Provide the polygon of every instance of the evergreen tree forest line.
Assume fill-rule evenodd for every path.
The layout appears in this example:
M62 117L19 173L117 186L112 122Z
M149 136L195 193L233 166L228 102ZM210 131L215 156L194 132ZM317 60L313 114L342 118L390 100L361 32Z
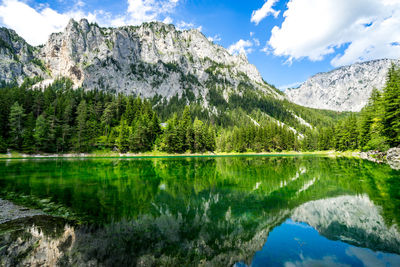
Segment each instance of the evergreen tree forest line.
M303 145L303 149L308 150L336 150L340 151L353 150L358 150L367 151L372 150L385 151L392 147L396 147L400 145L400 68L392 65L388 72L386 83L382 91L374 89L367 105L357 114L352 114L340 120L334 125L327 127L322 127L314 131L307 133Z
M202 152L210 151L229 152L307 151L324 150L384 150L400 144L400 70L393 65L389 71L386 85L383 91L374 90L368 104L359 114L337 114L338 120L330 119L331 113L319 112L282 101L282 106L276 101L260 103L257 111L250 109L252 98L248 98L245 106L241 106L240 99L234 99L235 108L229 107L218 120L197 104L187 106L183 99L173 98L171 103L156 105L153 100L143 100L138 97L109 93L102 91L86 91L82 89L74 89L71 81L67 79L60 79L44 89L32 89L32 85L38 82L38 79L26 79L22 85L0 83L0 154L9 150L27 153L59 153L105 151L131 152L164 151L169 153ZM282 123L278 123L271 117L277 106L280 110L277 116L282 116L285 108L289 108L314 125L312 128L292 123L293 129ZM291 122L292 118L285 120L286 124Z
M74 90L72 82L67 79L61 79L45 89L32 89L32 84L36 83L37 79L28 79L20 86L4 84L0 91L0 151L4 154L8 149L26 153L50 153L89 152L97 150L115 150L123 153L130 152L141 152L150 151L154 149L171 153L214 151L215 147L215 131L214 127L197 119L192 120L188 107L180 120L176 114L166 123L164 130L157 115L149 101L131 96L109 94L101 91L85 91L81 89Z
M44 89L32 89L32 85L38 82L38 79L28 79L20 86L13 84L2 84L0 90L0 153L4 153L9 150L27 153L59 153L104 151L131 152L164 151L170 153L175 153L217 151L255 151L292 150L297 149L298 143L295 134L287 128L268 121L257 127L252 123L246 126L235 127L230 130L225 129L209 119L201 120L192 114L202 114L197 105L189 106L184 105L183 110L172 113L163 124L160 120L156 110L150 100L143 100L138 97L107 93L103 91L86 91L82 89L74 89L71 81L67 79L60 79Z

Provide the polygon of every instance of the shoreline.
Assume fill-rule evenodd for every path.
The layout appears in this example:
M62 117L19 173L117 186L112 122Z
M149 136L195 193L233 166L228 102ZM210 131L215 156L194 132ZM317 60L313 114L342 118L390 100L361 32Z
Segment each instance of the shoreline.
M46 213L40 210L30 208L16 204L12 201L0 198L0 224L4 224L8 222L14 221L19 219L35 217L35 216L46 215Z
M15 152L6 154L0 154L0 160L3 159L63 159L74 158L78 159L93 158L167 158L190 157L219 157L242 156L310 156L315 155L337 157L355 157L360 158L360 152L349 151L345 152L329 151L300 152L297 151L285 151L281 152L242 152L244 153L236 152L222 153L218 152L196 153L174 154L159 152L133 153L100 152L86 153L41 154L27 154Z

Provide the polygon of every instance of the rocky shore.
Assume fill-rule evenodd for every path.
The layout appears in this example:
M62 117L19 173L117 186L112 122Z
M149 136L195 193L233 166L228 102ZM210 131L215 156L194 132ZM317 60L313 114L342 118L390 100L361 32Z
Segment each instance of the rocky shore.
M16 205L11 202L6 200L0 199L0 224L1 224L18 219L36 216L40 215L44 215L44 213L38 210L29 209L21 206Z
M389 164L391 168L396 170L400 170L400 147L396 147L398 148L392 148L390 149L386 152L375 151L361 152L360 154L360 158L368 160L373 162L380 163L385 163Z

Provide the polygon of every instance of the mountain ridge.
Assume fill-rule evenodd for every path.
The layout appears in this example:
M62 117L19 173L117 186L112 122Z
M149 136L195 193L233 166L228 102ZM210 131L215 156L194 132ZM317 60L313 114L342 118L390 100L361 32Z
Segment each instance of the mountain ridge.
M392 63L399 64L400 60L392 59L379 59L364 62L356 63L338 68L327 72L318 73L312 76L298 87L287 89L285 93L289 100L297 104L308 107L321 109L325 109L337 111L349 111L358 112L366 105L371 94L373 88L382 89L386 81L386 77L388 70Z
M31 56L38 66L32 71L20 72L4 70L0 72L0 79L9 82L16 80L20 84L24 77L41 76L47 84L59 77L66 77L71 79L77 88L109 90L119 93L134 94L149 98L157 95L168 100L177 94L180 98L188 89L193 98L198 100L208 107L207 96L210 89L217 89L227 101L232 93L241 93L244 87L251 88L260 95L269 95L279 99L283 98L277 90L265 82L255 66L249 63L245 55L233 56L224 48L211 42L199 30L177 30L174 25L157 22L144 23L138 26L126 26L115 28L104 28L83 19L78 22L71 19L63 32L52 33L44 46L32 47L21 38L21 42L31 50L35 51ZM6 54L3 49L1 54Z

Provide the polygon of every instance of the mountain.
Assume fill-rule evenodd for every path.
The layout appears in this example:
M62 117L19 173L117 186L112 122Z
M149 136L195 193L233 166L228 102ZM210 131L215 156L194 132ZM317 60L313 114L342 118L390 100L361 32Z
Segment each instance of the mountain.
M139 95L146 98L157 96L168 99L176 95L185 95L202 102L207 107L207 96L209 89L216 88L227 100L232 92L238 92L248 87L253 88L257 93L271 95L275 97L282 98L277 90L264 82L256 67L250 64L244 55L234 56L230 55L226 49L209 41L204 35L197 30L177 30L174 26L157 22L145 23L139 26L130 26L115 28L102 28L95 24L89 24L85 18L78 22L71 19L63 32L51 34L46 44L39 47L32 47L10 30L1 28L1 63L4 67L0 73L0 79L10 82L15 79L20 83L24 77L30 77L39 75L45 79L45 84L49 84L58 77L68 77L73 81L76 87L105 90L121 93Z
M388 70L392 63L399 64L400 60L382 59L360 63L356 63L352 65L341 67L326 73L319 73L313 76L297 88L291 89L287 89L285 93L290 100L295 103L304 106L314 108L338 111L352 111L356 112L361 110L367 103L373 88L382 89L385 83Z
M38 76L47 77L46 68L38 57L39 48L33 47L27 43L13 30L5 28L0 28L0 81L11 82L15 81L19 83L22 83L25 77L31 77Z
M271 122L289 131L301 139L315 127L327 125L337 118L337 114L333 112L322 112L302 107L289 102L283 93L263 80L255 66L249 63L245 55L232 55L224 48L211 42L199 30L177 30L174 25L157 22L144 23L138 26L127 26L115 28L103 28L82 18L79 22L70 20L64 31L51 34L44 45L34 47L28 44L12 30L0 27L0 87L6 83L20 85L25 81L24 88L43 88L65 78L73 82L73 87L88 91L93 90L137 96L148 99L162 121L167 121L174 113L181 114L185 106L189 104L193 116L223 128L246 126L250 125L258 127ZM3 118L8 118L8 107L3 113ZM59 84L55 87L68 88Z

